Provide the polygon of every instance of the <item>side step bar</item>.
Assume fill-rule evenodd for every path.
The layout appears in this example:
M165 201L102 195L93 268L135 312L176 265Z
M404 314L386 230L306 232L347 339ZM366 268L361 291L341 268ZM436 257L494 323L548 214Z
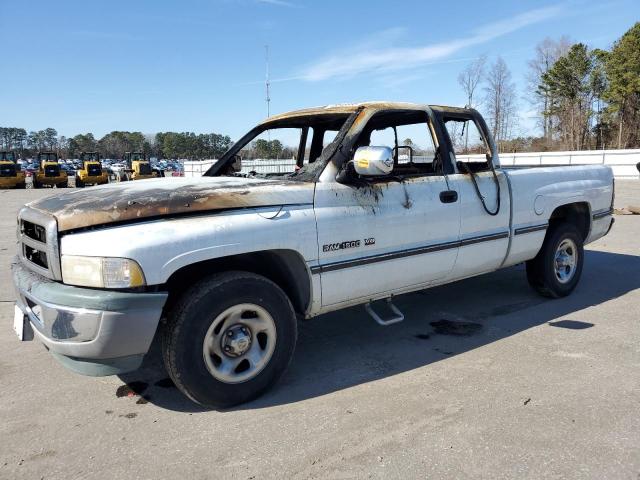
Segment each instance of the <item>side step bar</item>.
M388 326L400 322L404 320L404 316L402 312L392 303L392 299L390 296L386 301L388 308L393 312L394 316L389 317L391 318L384 319L373 310L371 301L364 305L366 311L379 325L384 326Z

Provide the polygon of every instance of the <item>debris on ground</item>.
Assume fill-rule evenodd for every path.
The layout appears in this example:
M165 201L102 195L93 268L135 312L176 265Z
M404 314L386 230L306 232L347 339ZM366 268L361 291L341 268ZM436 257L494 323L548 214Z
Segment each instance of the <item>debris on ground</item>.
M120 398L123 397L132 397L141 395L147 390L148 384L144 382L139 381L135 381L127 384L124 384L118 387L116 391L116 397Z
M640 207L638 206L625 206L627 207L619 208L614 208L614 214L617 215L640 215Z

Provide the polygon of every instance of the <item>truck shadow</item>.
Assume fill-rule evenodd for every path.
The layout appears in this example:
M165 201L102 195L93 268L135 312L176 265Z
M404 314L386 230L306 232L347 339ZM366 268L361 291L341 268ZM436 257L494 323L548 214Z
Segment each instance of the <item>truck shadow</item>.
M360 306L328 314L300 324L296 353L287 373L275 388L259 399L235 408L239 410L256 409L298 402L381 379L429 365L503 339L534 327L546 324L545 328L566 328L579 335L584 328L607 329L607 318L596 324L580 321L580 312L586 308L614 299L640 287L640 257L600 251L587 251L583 276L575 292L569 297L553 300L540 297L529 288L522 265L451 284L397 297L394 302L405 314L405 321L389 327L379 327ZM144 400L170 410L195 412L203 410L183 396L168 380L160 356L159 346L155 344L140 370L120 377L125 383L141 382L149 386L145 393ZM572 320L559 320L570 313Z

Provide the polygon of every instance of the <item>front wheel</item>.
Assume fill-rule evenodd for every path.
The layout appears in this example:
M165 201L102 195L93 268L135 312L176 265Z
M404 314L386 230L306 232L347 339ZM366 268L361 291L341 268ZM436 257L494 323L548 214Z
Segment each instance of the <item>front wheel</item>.
M556 226L549 233L545 239L542 247L536 257L526 263L527 278L531 286L539 293L544 296L555 298L567 296L574 290L580 278L583 266L584 258L583 241L581 235L572 224L563 223Z
M164 362L170 376L178 388L188 397L199 404L209 407L226 408L254 399L270 388L283 374L292 358L297 338L297 327L295 313L287 296L276 284L261 276L246 272L226 272L211 276L199 282L187 291L176 303L169 313L167 322L164 326L162 338Z

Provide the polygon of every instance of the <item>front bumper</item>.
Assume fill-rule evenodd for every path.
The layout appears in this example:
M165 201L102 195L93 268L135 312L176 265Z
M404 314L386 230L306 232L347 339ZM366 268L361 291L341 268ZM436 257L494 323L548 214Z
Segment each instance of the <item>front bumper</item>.
M79 175L80 180L85 183L90 184L98 184L107 183L108 181L108 176L106 172L100 175L91 176L87 175L83 177L82 175Z
M152 342L168 293L137 293L79 288L52 281L29 270L16 258L12 264L13 280L17 295L16 305L27 318L36 338L42 342L65 366L79 373L90 375L110 375L134 370L139 367Z
M67 175L62 175L53 177L49 176L46 176L42 174L36 174L35 178L40 184L47 185L55 185L69 181Z
M25 182L25 176L23 175L16 175L18 176L6 177L0 177L0 188L4 187L5 188L14 187L20 184L26 183Z

